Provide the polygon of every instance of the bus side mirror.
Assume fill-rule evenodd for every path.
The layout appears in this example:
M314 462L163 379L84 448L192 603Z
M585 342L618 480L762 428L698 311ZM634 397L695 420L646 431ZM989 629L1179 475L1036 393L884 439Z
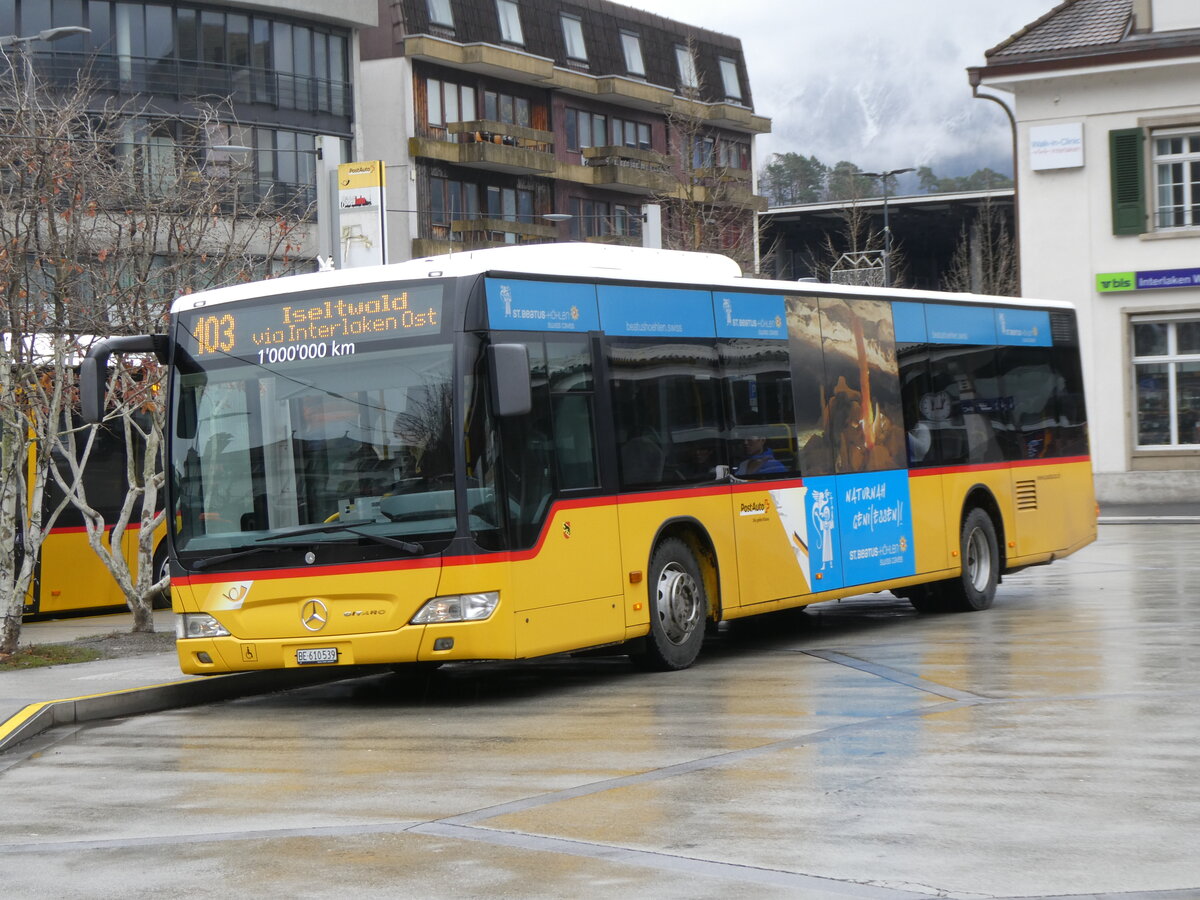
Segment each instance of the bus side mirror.
M114 353L153 353L164 365L168 359L168 337L164 334L153 334L101 339L91 346L80 366L80 394L82 419L89 424L97 424L103 420L107 365L109 357Z
M522 344L493 344L488 347L488 360L494 413L500 417L527 415L532 409L532 394L528 348Z

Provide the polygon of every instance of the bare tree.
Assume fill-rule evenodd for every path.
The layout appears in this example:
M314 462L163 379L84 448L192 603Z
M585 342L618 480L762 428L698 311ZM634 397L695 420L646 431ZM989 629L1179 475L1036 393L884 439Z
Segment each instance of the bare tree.
M222 147L235 124L228 108L196 103L186 116L163 117L147 106L104 102L84 75L72 90L47 91L10 69L0 81L0 262L3 327L10 337L0 361L0 413L4 455L0 468L0 540L21 531L24 551L20 566L0 560L0 601L6 613L0 653L15 650L22 604L41 544L54 521L40 511L46 477L52 477L83 514L89 541L120 586L134 615L134 630L152 630L151 599L166 586L152 560L154 530L164 520L158 497L163 483L161 369L150 360L118 365L111 383L108 418L126 439L128 492L116 522L109 522L89 503L80 474L92 442L90 431L74 426L74 368L89 336L165 331L170 301L180 293L267 276L280 261L286 269L302 244L309 210L305 199L260 196L240 160ZM139 530L138 564L133 572L117 548L124 529L136 523ZM31 453L37 457L26 471L21 462Z
M816 247L801 254L801 260L813 277L824 282L842 281L879 286L883 284L883 271L884 235L882 230L873 228L870 211L855 201L851 201L837 212L842 224L839 228L825 232L820 243ZM903 287L907 279L904 256L901 246L893 237L890 259L891 282L893 287ZM839 276L838 272L854 272L857 274Z
M964 224L948 272L943 278L942 287L946 290L981 293L1005 296L1020 296L1019 258L1005 216L998 206L988 201L979 206L974 220L969 226Z
M666 117L672 181L671 188L654 198L663 208L663 246L668 249L699 251L723 254L737 261L745 272L754 272L763 255L756 254L754 212L762 200L752 195L752 179L749 161L749 139L742 135L734 136L714 129L705 118L705 107L698 101L704 91L702 77L696 72L696 85L687 89ZM689 40L688 51L695 60L695 43ZM740 157L743 146L746 158L744 168Z

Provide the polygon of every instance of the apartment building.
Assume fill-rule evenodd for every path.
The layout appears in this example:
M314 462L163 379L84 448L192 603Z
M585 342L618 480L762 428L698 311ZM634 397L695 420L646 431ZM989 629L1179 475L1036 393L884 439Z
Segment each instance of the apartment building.
M386 162L389 257L394 260L471 248L571 239L641 243L646 237L645 204L661 206L664 244L687 249L753 247L753 214L766 203L752 193L754 136L769 131L769 120L755 114L740 40L601 0L379 0L379 26L361 33L362 155Z

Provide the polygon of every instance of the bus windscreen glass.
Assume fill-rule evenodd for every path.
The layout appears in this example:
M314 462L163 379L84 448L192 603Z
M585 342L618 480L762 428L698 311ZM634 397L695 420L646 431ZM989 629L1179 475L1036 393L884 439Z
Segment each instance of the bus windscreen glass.
M435 285L394 292L271 302L232 308L198 309L178 316L172 460L178 552L186 555L282 545L380 543L379 538L423 544L453 535L457 516L453 489L452 398L452 345L441 336L442 287Z

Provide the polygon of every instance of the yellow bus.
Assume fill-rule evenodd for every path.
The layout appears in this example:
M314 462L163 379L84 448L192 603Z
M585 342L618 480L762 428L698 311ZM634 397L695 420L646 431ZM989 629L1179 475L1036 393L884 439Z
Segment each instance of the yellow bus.
M648 668L679 669L697 659L707 625L854 594L889 591L923 611L984 609L1003 575L1068 555L1096 539L1096 522L1075 314L1067 303L755 280L724 257L612 246L557 244L484 250L381 267L312 274L188 295L173 304L170 335L119 338L94 349L85 363L85 417L99 415L104 363L112 352L155 350L170 363L171 576L180 663L185 672L526 658L603 647L626 653Z
M87 612L113 611L126 606L126 597L89 543L82 513L68 502L43 540L33 579L24 599L23 617L46 617ZM97 430L92 450L82 471L88 502L110 523L116 522L127 492L126 445L119 428L107 426ZM139 531L139 524L136 519L127 526L120 538L120 549L136 578ZM153 564L160 577L168 571L166 529L163 525L155 533ZM55 479L48 475L44 484L42 506L44 517L61 503L64 496ZM32 505L36 453L30 450L26 475L27 505ZM70 479L70 467L57 448L52 455L64 477ZM169 603L169 593L155 602L164 606ZM111 523L105 541L111 545L112 531Z

